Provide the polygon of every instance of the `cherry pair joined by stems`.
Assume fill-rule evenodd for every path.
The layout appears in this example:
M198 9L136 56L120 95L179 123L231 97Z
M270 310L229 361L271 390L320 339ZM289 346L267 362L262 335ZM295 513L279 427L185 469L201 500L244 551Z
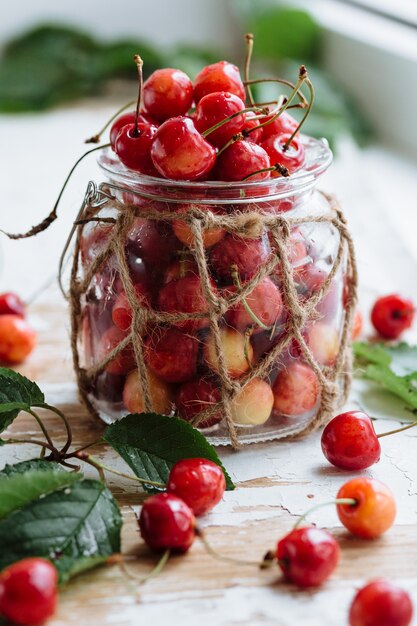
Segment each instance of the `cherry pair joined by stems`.
M367 414L361 411L349 411L338 415L329 422L322 433L321 442L322 451L329 462L338 468L349 471L366 469L379 461L381 453L380 438L404 431L416 425L415 423L384 433L376 434L372 420Z

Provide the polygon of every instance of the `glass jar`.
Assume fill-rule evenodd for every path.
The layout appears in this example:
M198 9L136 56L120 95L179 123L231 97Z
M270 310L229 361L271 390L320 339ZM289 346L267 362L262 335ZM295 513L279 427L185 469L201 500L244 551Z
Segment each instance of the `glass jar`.
M329 198L316 189L317 180L333 159L326 141L303 137L306 159L303 168L289 177L250 182L180 182L143 176L125 168L109 148L101 153L98 162L107 180L87 194L78 235L78 257L73 270L73 278L78 274L79 313L73 345L81 341L81 356L77 355L76 366L81 368L82 391L90 406L108 423L128 414L151 410L180 417L199 427L215 444L246 443L280 438L305 430L321 414L326 391L325 411L329 410L329 384L334 409L342 401L343 389L337 384L339 371L344 367L348 330L345 305L354 299L350 263L340 214L336 213Z

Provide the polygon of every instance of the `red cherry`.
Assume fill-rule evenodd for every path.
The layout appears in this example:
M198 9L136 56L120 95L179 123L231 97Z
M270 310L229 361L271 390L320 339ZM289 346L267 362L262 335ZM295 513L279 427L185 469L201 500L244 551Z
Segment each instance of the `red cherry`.
M197 180L206 177L215 164L216 156L216 150L202 136L196 129L192 120L186 117L176 117L168 120L161 125L155 135L151 149L152 162L163 177L176 180Z
M57 584L58 578L56 568L47 560L40 558L26 558L15 563L4 569L0 575L0 613L3 617L20 626L26 626L41 625L53 615L56 609L58 588Z
M270 158L270 163L274 164L278 163L286 167L291 174L303 165L305 158L305 152L302 143L296 138L294 138L288 148L284 150L285 143L291 135L287 134L282 135L274 135L261 142L260 146L263 148ZM281 175L277 172L273 172L271 176L276 177Z
M218 181L240 181L253 173L271 166L270 158L265 150L259 145L248 140L239 140L234 142L218 156L215 171L215 176ZM270 171L266 171L251 175L248 182L253 182L270 178Z
M246 114L246 120L242 130L244 135L246 139L255 143L259 143L263 135L261 127L257 130L251 130L254 128L258 128L260 125L260 120L256 118L256 114L252 111L248 111ZM252 131L246 135L244 131Z
M382 579L377 579L367 584L358 591L352 602L349 613L349 626L409 626L412 620L413 614L413 605L410 596L406 591L390 582Z
M199 276L197 264L194 259L187 256L187 257L181 259L170 264L166 269L163 276L162 284L167 284L172 281L187 276L192 275Z
M25 319L17 315L11 314L0 315L0 364L13 365L18 364L25 360L33 350L36 344L36 333L29 325Z
M147 175L154 176L158 175L151 158L151 147L154 135L157 131L157 127L146 123L138 123L136 127L134 123L123 127L119 132L117 136L114 149L120 160L125 166L131 169Z
M139 518L139 526L142 537L147 545L152 549L158 551L170 549L176 552L182 553L187 551L191 546L195 538L195 519L192 511L183 500L176 496L169 493L161 493L148 498L143 504Z
M148 366L153 372L157 376L168 382L184 382L194 377L196 372L198 351L199 343L196 337L182 332L174 328L157 329L148 337L145 343L145 359Z
M276 119L262 127L262 141L267 139L272 136L280 135L285 134L291 135L295 131L298 126L298 121L285 111L276 118ZM271 119L274 115L269 115L261 119L262 124L266 121Z
M404 331L412 326L415 314L415 308L413 302L396 294L392 294L379 298L374 305L371 314L371 321L376 330L383 338L393 340L398 339Z
M328 579L338 564L340 553L339 545L330 533L322 529L311 527L305 527L292 530L278 542L276 555L280 567L287 581L304 588L318 586Z
M363 470L378 462L381 454L381 447L373 426L373 422L367 414L360 411L350 411L338 415L329 422L322 433L321 442L322 451L328 461L338 468L346 470Z
M214 92L225 91L238 96L244 103L246 98L244 85L243 85L238 67L226 61L220 61L204 67L197 75L194 81L194 99L197 104L205 95Z
M0 294L0 315L8 314L12 314L24 318L25 316L25 304L17 294L11 292L8 292Z
M110 143L113 150L115 149L115 145L117 137L121 129L125 126L135 122L136 111L129 111L119 116L115 121L111 127L110 132ZM148 115L142 111L138 117L138 123L144 123L151 124L156 126L156 122Z
M201 458L182 459L174 465L171 470L168 481L167 488L168 493L174 494L183 500L192 510L196 516L203 515L215 507L220 501L224 493L226 486L224 474L221 468L215 463L209 460Z
M111 374L119 375L126 374L134 368L136 364L133 349L131 344L128 344L121 352L105 366L105 371ZM96 362L100 362L106 358L109 353L126 337L126 333L114 326L112 326L104 332L100 339L97 349Z
M300 415L312 410L316 405L318 400L320 389L319 383L316 375L309 365L296 361L289 364L283 369L278 374L272 388L274 393L274 410L283 415L293 416L294 415Z
M181 115L185 115L191 107L193 99L193 88L191 80L185 73L180 70L171 68L163 68L155 71L151 74L144 84L143 91L143 100L146 111L157 119L163 121L169 118Z
M280 318L283 308L282 298L278 288L268 276L261 280L245 298L246 303L256 317L266 326L271 326ZM248 326L254 326L254 332L262 332L262 328L257 326L253 318L249 313L242 302L240 302L228 310L225 315L225 319L228 324L240 330L244 330ZM236 293L236 287L228 287L226 292L232 293Z
M158 301L158 306L161 311L172 313L203 313L208 311L209 306L203 293L201 283L200 277L196 275L190 275L170 282L159 290ZM191 331L200 329L209 326L209 317L200 318L176 322L175 325L185 331ZM212 290L216 291L216 287L214 282L210 279Z
M164 265L170 261L174 254L181 246L178 240L174 235L169 225L142 217L137 217L134 221L132 227L127 235L127 249L129 265L130 269L134 276L138 276L140 282L143 282L143 262L148 263L152 266L159 265Z
M244 238L230 234L227 234L218 244L211 249L210 254L210 261L214 269L220 278L228 282L232 282L232 267L236 267L241 280L247 280L253 276L269 258L271 253L270 247L267 238L263 237L259 238Z
M370 478L359 477L346 482L339 490L336 498L350 498L356 501L356 505L337 504L337 513L342 524L354 535L363 539L374 539L382 535L393 525L396 515L396 505L391 491L380 481Z
M175 403L179 414L181 418L187 421L192 422L194 418L204 411L219 403L221 399L219 383L211 378L201 378L201 377L189 381L180 386L176 396ZM198 424L198 428L208 428L220 422L222 418L223 412L220 406L218 411L214 412L211 416L205 419Z
M195 112L194 119L195 126L200 133L202 133L228 117L241 111L245 108L244 102L240 98L233 94L225 92L213 92L203 97L198 104ZM245 122L245 113L237 115L217 129L207 135L207 140L215 146L222 147L233 135L238 133L243 129Z
M126 293L123 291L117 298L112 310L112 319L115 325L122 330L126 331L130 328L132 320L132 311ZM147 288L144 283L136 283L134 286L138 302L143 306L149 306L149 296Z

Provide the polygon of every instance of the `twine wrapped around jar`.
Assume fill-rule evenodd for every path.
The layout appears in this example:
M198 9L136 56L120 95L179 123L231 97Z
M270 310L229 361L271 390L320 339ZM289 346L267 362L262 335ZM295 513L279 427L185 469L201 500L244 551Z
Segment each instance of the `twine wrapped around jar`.
M351 324L357 301L357 273L353 243L343 215L334 197L322 193L330 209L324 214L298 217L280 213L263 212L256 204L250 212L236 211L226 214L215 213L207 206L189 204L179 217L177 212L154 210L151 203L140 206L119 201L115 185L104 183L98 188L91 182L73 230L76 236L69 292L71 312L71 344L75 371L81 396L91 413L98 414L89 397L89 392L96 378L127 345L132 344L142 392L145 411L153 411L144 352L145 329L151 324L174 325L185 321L208 318L216 355L221 396L220 404L224 415L231 444L236 450L240 445L238 428L234 422L231 407L233 400L245 385L255 378L266 378L279 357L294 339L298 343L302 360L313 369L320 387L320 405L315 415L296 435L306 435L324 423L346 399L351 383L351 353L349 344ZM191 229L193 241L190 251L196 261L203 295L208 305L207 311L200 313L170 313L152 309L138 299L129 269L126 247L127 235L136 217L172 224L179 219ZM268 352L259 359L248 372L238 379L231 377L226 367L220 331L220 320L229 308L239 303L266 277L278 266L280 270L280 289L284 307L288 313L285 330ZM99 362L88 368L81 367L79 339L82 326L82 302L94 277L113 255L116 259L121 282L132 311L131 327L125 338ZM269 230L273 253L254 275L238 290L226 298L213 289L203 237L205 230L219 227L228 233L245 238L257 238ZM339 234L338 249L330 271L320 288L303 303L298 295L288 254L287 241L293 228L307 222L332 224ZM345 300L345 312L337 357L332 365L319 365L302 332L307 322L315 320L319 317L316 308L327 292L344 259L347 264L347 276ZM84 272L81 266L81 243L85 225L94 222L112 224L108 242ZM197 426L220 409L218 403L197 415L192 423ZM103 206L112 209L116 217L100 217L98 213Z

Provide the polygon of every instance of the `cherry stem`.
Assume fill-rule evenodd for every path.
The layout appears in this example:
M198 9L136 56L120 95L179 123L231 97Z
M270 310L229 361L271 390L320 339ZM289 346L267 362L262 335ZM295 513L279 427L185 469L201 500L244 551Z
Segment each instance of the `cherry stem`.
M139 55L135 54L134 56L134 60L136 64L138 72L138 96L136 106L134 128L132 135L136 137L139 135L138 126L138 122L141 104L142 100L143 84L143 61Z
M68 420L62 411L55 407L46 403L38 404L34 405L35 407L42 408L46 409L56 414L63 422L65 426L67 434L67 439L66 443L60 452L60 454L65 454L68 450L71 445L72 441L72 431L70 426Z
M246 107L232 114L220 121L215 124L211 127L202 132L201 134L204 138L236 117L245 113L249 112L253 112L258 113L262 115L265 115L269 112L264 108L253 106L249 106L251 107Z
M251 105L254 106L254 101L249 80L250 71L250 67L253 49L254 37L252 33L248 33L245 35L246 45L246 53L244 69L245 85L248 99Z
M273 171L279 172L280 175L284 177L289 177L290 175L289 171L286 167L279 163L276 163L275 165L252 172L244 177L242 180L242 182L247 180L253 176L254 176L261 173L268 172L275 172Z
M131 100L115 112L98 133L89 138L83 142L87 144L92 143L96 144L100 142L101 136L114 120L124 111L128 108L132 106L136 103L136 100Z
M134 480L143 484L165 489L166 488L166 484L159 482L149 480L140 478L136 476L124 473L114 469L100 462L99 460L92 456L82 452L78 452L73 455L77 458L95 467L99 471L100 475L104 477L104 470L116 475L133 480Z
M66 455L66 458L71 458L77 455L77 453L82 452L87 449L92 447L103 443L103 439L100 437L99 439L93 442L87 444L78 449L71 453Z
M282 84L289 87L294 90L296 86L290 81L284 79L278 78L263 78L259 79L255 79L247 81L244 81L245 86L247 84L251 85L258 84L266 82L273 82L277 83ZM300 102L307 106L308 102L306 98L302 92L298 91L297 95L300 100Z
M272 565L273 561L265 559L261 562L257 561L249 561L245 560L237 559L223 555L217 552L211 545L208 541L203 532L201 528L197 527L196 526L195 531L196 535L202 543L207 553L214 558L218 560L235 564L238 564L250 566L255 566L264 569L270 565Z
M42 431L49 445L50 449L56 449L48 432L42 420L38 414L34 411L29 408L24 411L34 417Z
M144 577L139 577L130 572L127 568L126 563L122 556L121 560L118 563L122 571L129 579L138 582L140 586L144 584L149 580L158 576L163 570L169 559L171 554L171 550L167 548L163 553L161 557L156 565L149 574Z
M265 126L271 123L281 115L289 106L296 95L300 93L300 89L304 82L307 78L307 71L304 65L300 66L299 76L297 82L292 92L281 107L278 107L278 110L268 119L264 122L248 130L247 133L248 134Z
M298 519L293 528L294 529L298 528L303 522L307 517L309 515L313 512L321 508L331 505L344 505L357 506L358 503L356 499L350 498L336 498L334 500L318 504L308 510Z
M296 128L283 146L283 150L286 151L290 145L297 133L299 133L304 123L308 117L311 111L314 104L315 97L315 93L314 88L308 76L306 76L305 81L309 89L310 95L310 100L307 108L301 120Z
M6 440L3 439L1 443L4 444L31 444L39 446L42 448L46 448L51 451L52 455L54 456L59 452L52 444L52 446L44 441L41 441L33 439L21 439L11 438Z
M252 319L261 329L269 331L270 327L265 325L256 315L247 302L245 297L242 298L242 303L245 309ZM231 268L231 274L233 282L237 290L241 291L242 287L237 266L233 265Z
M253 327L248 327L245 332L244 351L244 356L247 363L250 369L252 369L252 363L250 358L249 357L249 350L248 350L250 343L250 339L253 332Z
M407 425L396 429L378 434L377 433L377 438L381 438L387 436L405 431L416 426L417 422L413 422L413 423Z

